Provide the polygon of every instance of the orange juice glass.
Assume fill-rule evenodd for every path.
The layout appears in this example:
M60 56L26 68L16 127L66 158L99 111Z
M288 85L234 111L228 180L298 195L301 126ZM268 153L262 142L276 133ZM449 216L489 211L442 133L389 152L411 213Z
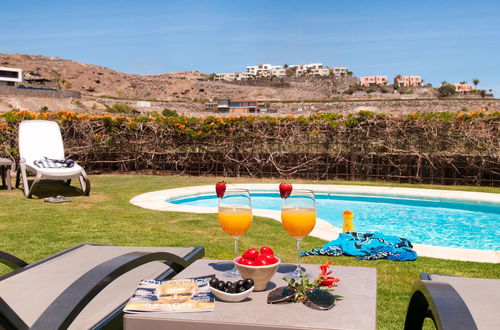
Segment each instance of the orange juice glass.
M315 225L316 221L316 209L312 208L284 208L281 214L282 224L287 233L297 239L302 239L308 235L313 229Z
M238 238L242 235L251 227L252 221L252 211L249 191L246 189L227 189L223 197L219 199L218 215L219 223L224 232L233 237L235 253L235 258L238 257ZM225 276L230 277L239 277L238 270L234 267L229 271L224 273Z
M300 279L304 274L308 276L310 275L304 273L300 265L300 250L301 240L308 235L314 228L316 221L316 206L314 192L310 190L298 189L293 189L289 197L283 199L281 215L282 225L287 233L296 239L297 243L297 266L294 272L286 274L287 277L296 279Z

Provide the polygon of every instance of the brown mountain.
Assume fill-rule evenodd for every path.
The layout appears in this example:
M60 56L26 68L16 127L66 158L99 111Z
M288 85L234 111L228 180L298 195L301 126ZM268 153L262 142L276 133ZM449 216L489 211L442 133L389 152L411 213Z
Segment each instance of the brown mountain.
M206 101L224 97L237 98L245 98L263 100L322 100L331 98L355 83L355 79L351 77L343 78L328 77L322 78L290 78L258 81L238 82L233 83L227 82L209 81L207 74L195 71L187 72L169 73L154 75L140 75L123 73L105 67L52 57L36 55L10 54L0 53L0 66L22 68L24 75L24 85L34 87L43 87L76 90L90 96L110 96L124 98L153 99L171 101Z

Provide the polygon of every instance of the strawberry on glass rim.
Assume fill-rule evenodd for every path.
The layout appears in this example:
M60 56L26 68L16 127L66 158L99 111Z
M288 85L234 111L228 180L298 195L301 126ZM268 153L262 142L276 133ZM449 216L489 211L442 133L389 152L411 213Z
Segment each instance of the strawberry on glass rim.
M289 197L292 191L292 184L288 183L281 183L279 186L280 195L282 199L285 199Z
M215 188L216 194L218 198L222 198L224 196L226 189L226 183L223 181L219 181L221 182L216 183Z

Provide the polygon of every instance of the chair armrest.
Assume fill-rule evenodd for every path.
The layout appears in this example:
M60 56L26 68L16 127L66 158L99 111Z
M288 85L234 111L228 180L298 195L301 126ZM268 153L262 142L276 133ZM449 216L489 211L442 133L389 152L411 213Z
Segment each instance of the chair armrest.
M456 290L450 284L442 282L423 280L416 281L407 311L404 329L407 330L422 329L423 324L425 317L431 317L437 330L457 330L462 329L473 330L478 329L467 306Z
M2 263L13 269L18 269L26 266L29 264L24 261L11 254L1 251L0 252L0 263Z
M53 301L34 323L31 329L52 329L67 328L90 301L109 284L116 279L127 272L144 264L154 261L163 261L177 273L187 267L191 262L184 259L174 254L166 252L133 252L116 257L97 266L83 275L75 281Z

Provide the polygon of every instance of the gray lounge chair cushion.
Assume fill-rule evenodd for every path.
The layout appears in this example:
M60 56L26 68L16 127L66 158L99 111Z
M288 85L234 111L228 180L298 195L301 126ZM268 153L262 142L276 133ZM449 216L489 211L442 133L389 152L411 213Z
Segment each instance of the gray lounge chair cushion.
M85 245L49 261L43 262L32 268L28 268L21 272L0 281L0 295L6 302L21 318L30 327L34 322L56 297L73 282L92 268L110 259L133 251L148 252L170 252L183 258L192 252L196 248L192 247L130 247L108 246ZM156 278L168 269L168 266L160 262L151 262L127 273L114 281L95 297L73 322L70 329L86 329L93 326L104 318L116 308L129 299L137 285L139 280Z
M432 281L444 282L450 284L459 294L467 306L479 330L480 329L500 329L500 318L498 314L498 300L500 296L500 279L471 278L457 277L442 275L430 274Z

